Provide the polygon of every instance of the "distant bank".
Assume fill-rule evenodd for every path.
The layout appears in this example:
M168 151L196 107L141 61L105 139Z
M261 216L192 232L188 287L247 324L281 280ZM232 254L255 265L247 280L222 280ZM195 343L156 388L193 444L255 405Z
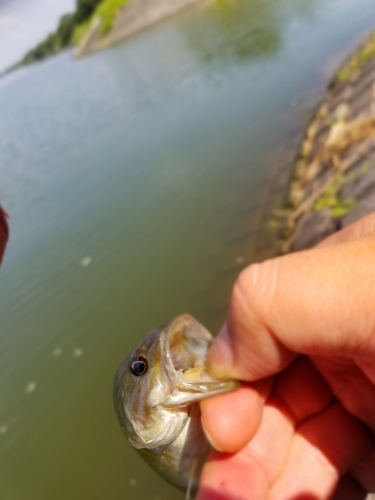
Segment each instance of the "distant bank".
M74 53L75 57L83 56L120 42L129 37L203 0L76 0L76 11L64 15L59 19L57 29L25 54L22 60L6 70L3 75L23 65L31 64L51 56L72 46L76 47Z
M132 0L120 9L115 20L112 28L107 34L103 35L100 17L94 17L87 32L83 37L74 53L76 57L80 57L118 43L131 36L197 3L202 0Z

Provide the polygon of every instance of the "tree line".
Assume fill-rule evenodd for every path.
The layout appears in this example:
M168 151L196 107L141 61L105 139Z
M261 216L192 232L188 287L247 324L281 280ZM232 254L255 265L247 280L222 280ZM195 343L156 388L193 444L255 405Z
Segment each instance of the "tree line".
M53 33L49 34L46 39L41 42L26 54L20 64L28 64L46 57L52 54L56 53L62 49L67 47L72 44L72 40L75 28L89 19L97 7L103 0L76 0L76 9L74 13L64 15L60 18L57 30Z

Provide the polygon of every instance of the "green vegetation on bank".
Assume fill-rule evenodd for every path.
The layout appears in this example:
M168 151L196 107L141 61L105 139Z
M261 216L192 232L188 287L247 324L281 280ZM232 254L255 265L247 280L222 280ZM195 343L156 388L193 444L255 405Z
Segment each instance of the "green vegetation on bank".
M116 18L118 12L123 6L129 2L129 0L104 0L98 7L94 13L93 17L98 16L101 20L101 30L102 34L107 34L111 29L113 25Z
M103 37L108 34L112 27L118 13L121 8L131 0L102 0L97 7L92 13L89 18L75 27L72 39L72 44L77 46L89 31L93 21L96 18L100 19L100 32Z
M352 197L342 198L341 191L344 186L350 184L359 180L360 178L365 177L372 167L372 163L368 163L361 168L357 173L348 173L350 174L337 173L333 179L332 183L327 187L320 198L314 203L314 210L319 211L324 209L328 209L333 217L342 217L351 211L357 205L357 200Z
M375 56L375 33L372 33L371 35L360 49L353 55L339 72L337 76L337 81L345 81L358 71L371 59Z
M101 32L103 36L108 33L112 27L118 12L122 6L126 4L130 0L76 0L76 9L74 13L64 15L60 19L57 30L53 33L49 34L46 39L40 43L26 54L20 64L28 64L52 55L69 46L79 43L89 30L93 19L97 17L101 20Z
M336 217L337 218L342 217L351 211L356 205L356 200L351 197L345 198L341 198L335 185L332 185L326 189L322 196L318 199L314 206L315 211L320 211L324 209L328 209L332 217Z

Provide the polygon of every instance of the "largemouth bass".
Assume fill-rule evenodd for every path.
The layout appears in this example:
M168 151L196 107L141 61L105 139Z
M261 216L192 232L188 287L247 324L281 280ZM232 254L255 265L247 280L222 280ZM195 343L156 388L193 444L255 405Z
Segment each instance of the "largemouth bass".
M192 316L186 314L178 317L168 324L152 331L145 338L122 363L116 373L114 381L114 404L120 424L130 443L142 456L151 467L169 482L186 492L186 499L196 494L201 470L210 450L210 446L203 432L198 402L204 399L234 389L239 385L237 381L219 381L212 378L206 373L204 365L208 349L213 339L212 335Z

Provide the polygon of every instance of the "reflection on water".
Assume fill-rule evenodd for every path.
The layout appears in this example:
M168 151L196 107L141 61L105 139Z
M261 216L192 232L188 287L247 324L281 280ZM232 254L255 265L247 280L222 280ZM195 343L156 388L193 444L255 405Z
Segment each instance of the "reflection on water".
M280 37L282 30L282 24L277 22L277 9L274 9L273 2L267 2L256 0L252 2L244 2L240 5L233 0L216 0L198 21L193 31L188 30L191 47L197 51L198 55L207 61L220 57L257 58L274 53L278 48L281 42ZM250 29L248 19L252 20ZM216 34L221 33L219 38Z
M322 65L356 40L375 15L373 0L346 1L302 0L219 0L197 6L123 44L91 57L73 62L66 53L39 65L22 70L0 80L0 155L1 201L10 213L11 239L1 272L0 301L0 496L2 500L162 499L183 498L145 466L123 438L112 408L111 385L115 368L146 332L182 312L190 312L215 332L224 319L231 285L241 267L271 252L264 229L270 209L281 200L276 187L286 182L299 130L305 122L292 102L314 104L324 88Z
M208 8L204 10L195 24L194 29L188 24L186 32L193 50L196 50L197 55L207 61L213 59L225 57L229 58L250 59L266 58L278 51L283 41L283 37L290 22L290 14L294 19L299 15L308 20L314 13L315 0L300 0L292 4L287 1L281 2L276 7L274 0L256 0L240 2L236 0L215 0L209 4Z

